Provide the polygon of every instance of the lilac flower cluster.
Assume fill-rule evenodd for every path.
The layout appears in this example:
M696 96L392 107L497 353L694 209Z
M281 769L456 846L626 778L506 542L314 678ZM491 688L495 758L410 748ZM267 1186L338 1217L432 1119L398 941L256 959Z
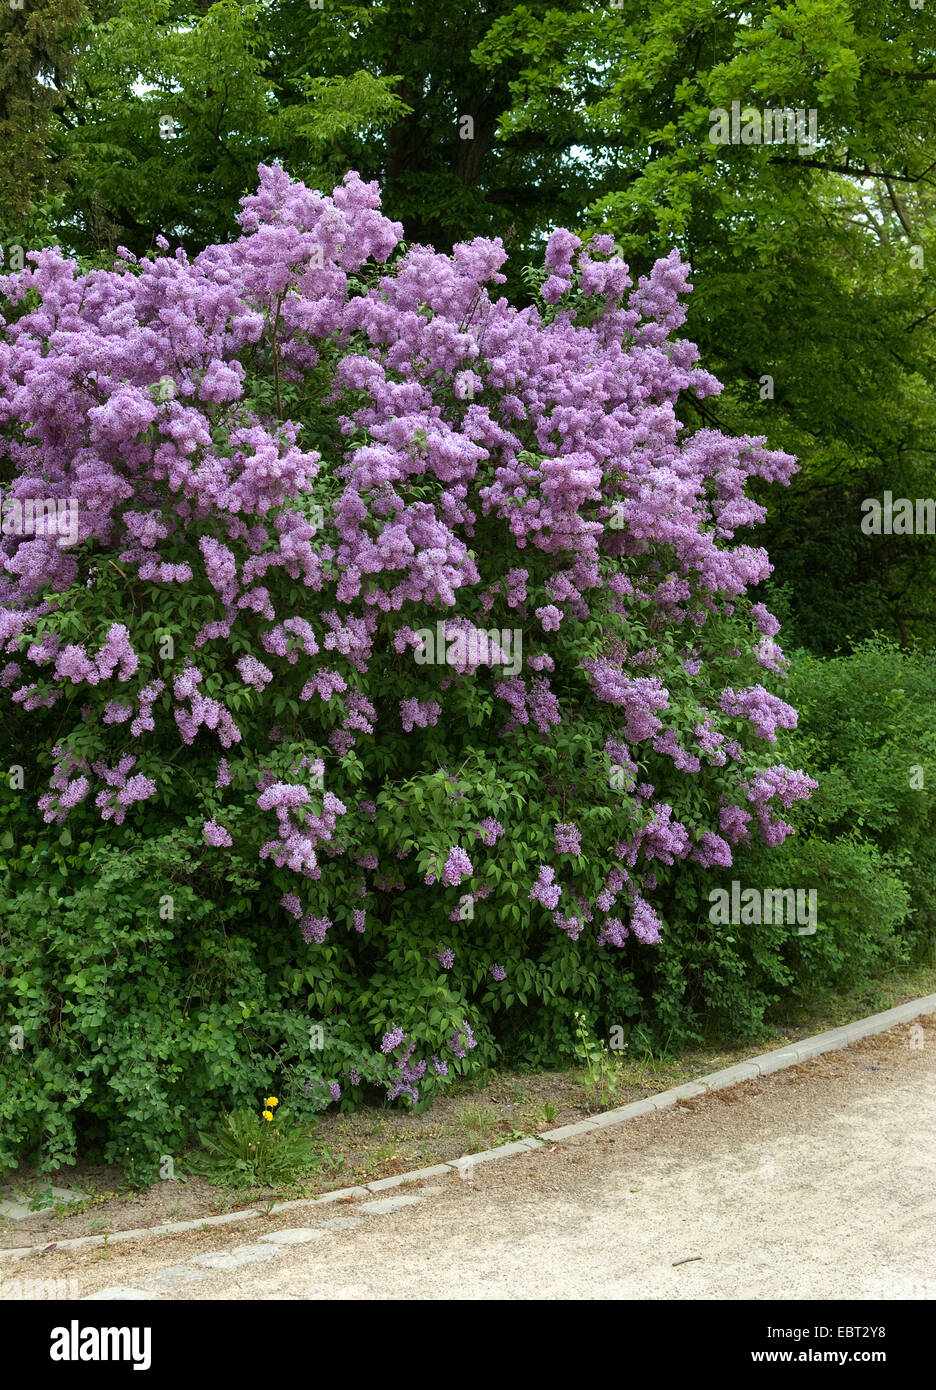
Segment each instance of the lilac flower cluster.
M475 832L477 838L481 840L488 847L493 846L499 838L505 834L504 826L491 817L486 817Z
M794 729L797 723L796 711L759 684L737 692L728 687L722 694L719 703L725 713L749 720L758 736L771 742L776 742L776 728Z
M414 727L426 728L436 724L441 713L441 705L435 701L421 701L415 698L411 698L400 702L400 711L403 728L405 732L411 732Z
M451 849L443 867L441 883L451 886L456 886L461 883L463 879L472 876L473 868L470 860L464 850L456 846Z
M446 788L444 846L419 883L415 858L388 876L377 804L417 815L385 751L403 744L417 769L462 727L479 727L511 758L545 745L558 760L579 723L599 729L601 777L543 789L548 813L522 891L574 940L588 929L604 945L657 941L661 924L639 890L654 891L653 865L725 866L753 832L776 845L791 829L771 808L810 795L811 779L769 761L780 730L795 728L796 713L751 676L785 670L775 617L743 596L771 572L766 552L735 539L765 513L745 492L751 479L788 483L796 463L755 437L683 430L675 408L681 391L706 398L721 389L676 332L684 321L689 269L674 251L634 285L607 235L582 242L563 228L549 236L540 306L517 309L498 293L506 254L500 241L479 237L445 255L418 245L399 251L402 228L381 213L378 187L350 172L330 197L304 187L277 165L260 167L258 191L242 200L239 238L195 255L160 253L87 273L55 247L29 254L26 269L0 278L0 436L12 467L11 498L68 498L77 508L78 544L63 549L52 534L0 535L0 693L36 716L58 703L63 721L40 811L58 824L86 802L112 822L189 774L175 755L180 738L208 793L198 813L208 847L233 849L226 820L272 876L283 907L307 942L322 943L335 918L360 937L376 894L430 888L441 896L473 879L470 899L496 918L505 904L484 878L485 851L528 827L521 809L490 817L491 787ZM308 448L298 422L261 412L250 384L261 361L294 386L328 367L327 402L338 424ZM138 610L141 585L167 604L178 654L154 659L152 622ZM585 824L598 894L584 896L580 830ZM399 1062L399 1085L415 1096L419 1067L408 1050ZM475 1045L466 1022L451 1044L457 1057ZM303 766L283 771L295 741L307 746ZM103 571L125 587L99 602ZM348 804L321 784L325 760ZM564 881L548 863L550 823ZM750 671L722 674L745 648ZM89 626L70 624L76 594ZM429 659L426 630L446 649ZM527 653L506 642L519 628Z
M581 853L581 835L577 827L571 823L557 823L554 828L554 840L557 853L565 853L577 856Z
M464 1059L467 1050L475 1048L477 1044L467 1020L462 1020L460 1028L456 1029L449 1042L449 1047L458 1059Z
M213 819L204 823L203 830L206 843L214 847L230 847L233 842L229 832Z
M536 880L530 889L529 898L539 902L547 909L556 909L561 893L561 888L554 883L555 871L551 866L541 866Z

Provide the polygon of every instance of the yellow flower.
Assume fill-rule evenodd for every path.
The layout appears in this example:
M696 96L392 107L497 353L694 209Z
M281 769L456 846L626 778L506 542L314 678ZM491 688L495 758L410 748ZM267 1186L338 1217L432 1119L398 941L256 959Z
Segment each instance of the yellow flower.
M265 1103L268 1107L276 1107L279 1103L278 1099L273 1096L266 1098Z
M270 1122L273 1120L272 1112L268 1110L264 1110L262 1113L262 1117L265 1121Z

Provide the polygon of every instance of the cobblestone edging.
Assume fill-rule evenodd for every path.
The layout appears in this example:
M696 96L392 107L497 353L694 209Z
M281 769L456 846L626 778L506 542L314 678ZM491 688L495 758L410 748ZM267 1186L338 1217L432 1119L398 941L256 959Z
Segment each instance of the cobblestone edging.
M936 994L931 994L866 1018L777 1049L642 1100L533 1137L393 1177L262 1208L251 1208L217 1216L118 1231L106 1236L87 1236L56 1241L56 1250L77 1250L225 1225L257 1217L369 1197L406 1185L458 1172L463 1176L480 1164L514 1156L621 1123L692 1098L797 1065L805 1061L936 1011ZM274 1255L286 1244L318 1239L320 1230L292 1228L260 1237L262 1242L192 1258L192 1263L211 1268L230 1268ZM153 1291L117 1286L88 1297L95 1299L146 1298L191 1280L209 1276L180 1265L137 1281ZM355 1204L353 1211L379 1216L420 1201L420 1197L399 1195ZM39 1253L45 1246L0 1250L0 1258L14 1258ZM322 1226L341 1228L361 1223L356 1215L331 1219ZM441 1188L423 1189L427 1196Z

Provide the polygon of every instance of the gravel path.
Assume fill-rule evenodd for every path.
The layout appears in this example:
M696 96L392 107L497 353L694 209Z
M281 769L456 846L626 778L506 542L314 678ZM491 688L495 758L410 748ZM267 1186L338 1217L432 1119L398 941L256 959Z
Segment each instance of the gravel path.
M151 1248L30 1258L6 1273L76 1279L78 1297L146 1281L159 1299L663 1299L936 1298L936 1020L924 1019L795 1068L548 1149L478 1167L471 1179L455 1174L384 1194L411 1198L406 1205L386 1213L362 1211L364 1199L252 1221L231 1232L212 1231L154 1241ZM222 1270L199 1258L246 1245L254 1249L253 1262ZM266 1245L259 1238L292 1225L303 1243ZM165 1292L155 1286L168 1265Z

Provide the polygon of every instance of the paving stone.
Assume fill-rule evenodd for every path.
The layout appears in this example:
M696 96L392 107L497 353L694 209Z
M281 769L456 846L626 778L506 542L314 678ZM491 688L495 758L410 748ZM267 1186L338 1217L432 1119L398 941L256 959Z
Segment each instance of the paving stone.
M766 1075L796 1065L801 1059L800 1054L796 1048L783 1048L756 1057L751 1060L751 1065L757 1066L759 1074Z
M812 1059L828 1051L841 1049L862 1037L870 1035L865 1033L860 1035L841 1035L833 1038L819 1037L804 1040L796 1044L795 1051L800 1062Z
M58 1202L79 1202L87 1200L88 1195L76 1189L65 1189L57 1187L52 1187L51 1191L54 1200Z
M256 1243L232 1248L227 1251L220 1251L192 1257L192 1262L213 1269L230 1270L273 1257L278 1253L277 1246Z
M527 1152L539 1146L538 1140L524 1139L478 1153L464 1156L452 1162L449 1166L456 1170L477 1166L479 1164Z
M450 1171L450 1165L446 1163L441 1163L430 1167L414 1171L414 1172L404 1175L404 1182L422 1181L424 1179L432 1177L441 1177L447 1175ZM422 1191L429 1191L428 1187Z
M310 1228L288 1228L273 1232L260 1237L261 1241L281 1246L286 1245L307 1243L322 1238L322 1230Z
M372 1192L384 1191L421 1180L428 1177L434 1177L446 1175L459 1160L450 1163L441 1164L412 1172L385 1178L366 1184L368 1190ZM513 1146L504 1146L510 1148Z
M365 1185L369 1192L379 1192L388 1190L403 1185L406 1180L405 1175L395 1175L371 1182Z
M172 1291L189 1283L199 1281L211 1277L209 1272L201 1269L195 1269L188 1265L183 1264L164 1268L152 1274L141 1277L137 1282L140 1288L161 1291Z
M628 1120L650 1113L659 1108L654 1102L656 1098L647 1098L599 1115L591 1117L590 1123L596 1128L603 1128L626 1122Z
M539 1138L546 1142L553 1142L572 1137L583 1136L599 1127L594 1119L587 1119L574 1124L564 1126L542 1133Z
M357 1209L374 1215L387 1214L407 1206L419 1203L423 1198L410 1195L400 1195L362 1203Z
M238 1220L245 1220L263 1214L259 1209L245 1209L241 1211L202 1218L191 1222L181 1223L172 1223L164 1229L171 1231L179 1230L183 1224L187 1228L228 1224L232 1223Z
M337 1201L342 1201L352 1197L367 1196L367 1189L363 1186L352 1186L346 1188L327 1192L313 1199L313 1205L320 1205Z
M743 1081L757 1078L760 1073L758 1067L750 1062L745 1062L726 1068L702 1078L707 1089L711 1091L725 1088Z
M263 1214L275 1213L305 1208L311 1208L335 1202L368 1195L367 1188L362 1186L355 1186L328 1192L312 1198L294 1200L276 1204Z
M699 1082L689 1082L677 1087L672 1088L651 1098L658 1109L685 1099L690 1099L705 1094L707 1088Z
M37 1213L32 1212L28 1207L11 1199L0 1200L0 1219L4 1219L18 1221Z
M452 1163L437 1163L434 1168L424 1168L415 1173L401 1173L395 1177L380 1177L373 1183L367 1183L367 1192L372 1193L384 1193L392 1187L404 1187L409 1183L418 1183L426 1177L441 1177L452 1172ZM423 1191L442 1191L441 1187L428 1188L424 1186ZM454 1160L459 1163L459 1158Z
M322 1223L322 1227L335 1230L348 1229L360 1225L365 1224L363 1218L351 1217L340 1217L333 1218Z
M119 1285L109 1287L92 1294L84 1296L80 1301L129 1300L151 1300L154 1295L141 1289L128 1286Z
M930 994L919 999L910 1001L885 1012L887 1017L893 1016L895 1024L912 1021L918 1017L936 1012L936 994Z

